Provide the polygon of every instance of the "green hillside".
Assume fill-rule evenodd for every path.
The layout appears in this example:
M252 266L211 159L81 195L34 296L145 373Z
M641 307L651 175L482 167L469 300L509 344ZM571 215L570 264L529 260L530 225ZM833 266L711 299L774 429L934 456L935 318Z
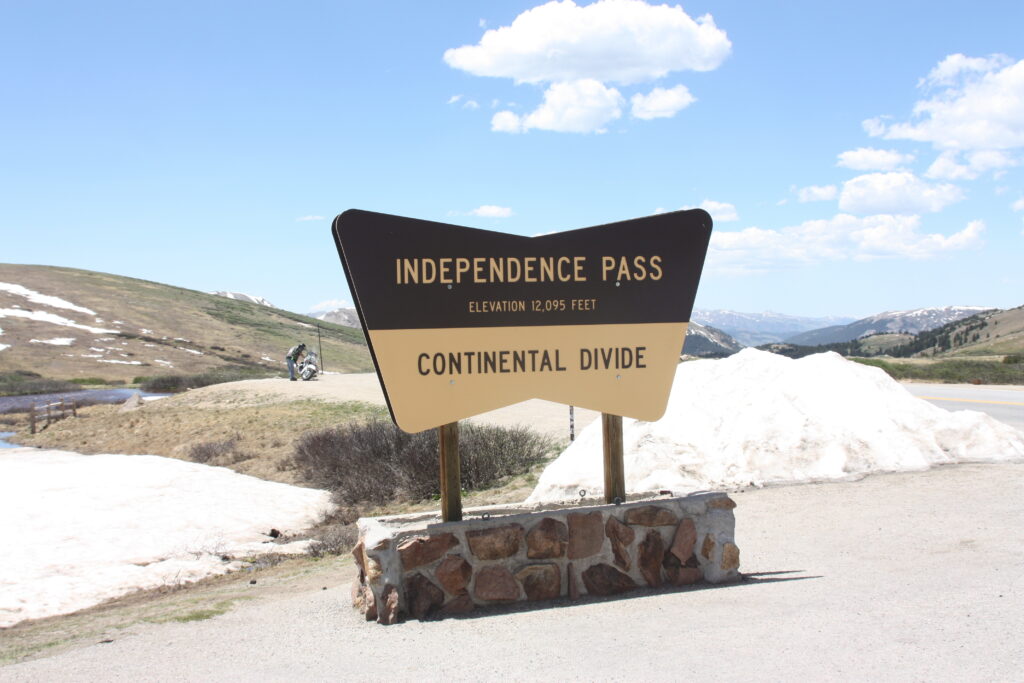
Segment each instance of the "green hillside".
M148 281L97 272L48 266L0 264L0 373L31 371L52 379L94 378L129 381L138 376L197 373L232 368L259 374L284 373L283 357L288 348L301 340L316 350L318 325L325 370L339 372L371 372L372 363L361 331L273 308ZM69 302L73 308L8 287L2 283L19 286L37 293Z

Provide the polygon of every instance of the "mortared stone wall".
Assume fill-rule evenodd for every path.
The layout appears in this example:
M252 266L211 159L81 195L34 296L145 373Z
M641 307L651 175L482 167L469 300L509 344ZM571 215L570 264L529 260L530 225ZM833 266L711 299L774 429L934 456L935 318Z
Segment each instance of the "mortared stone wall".
M702 582L719 583L738 580L739 551L734 538L734 502L724 493L707 493L678 498L651 499L616 505L582 506L525 512L466 511L467 520L442 524L434 517L403 516L359 519L359 540L352 552L360 572L352 587L353 604L370 620L389 625L404 618L436 618L518 601L537 601L585 595L613 595L644 587L683 586Z

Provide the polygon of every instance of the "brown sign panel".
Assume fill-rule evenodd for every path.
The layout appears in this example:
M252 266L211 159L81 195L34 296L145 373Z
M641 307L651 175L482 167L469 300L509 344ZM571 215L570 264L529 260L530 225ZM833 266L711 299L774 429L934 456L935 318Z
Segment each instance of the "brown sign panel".
M421 431L535 397L645 420L656 420L663 414L684 340L713 224L707 213L698 208L531 238L358 210L349 210L335 218L332 231L391 413L398 427L410 432Z

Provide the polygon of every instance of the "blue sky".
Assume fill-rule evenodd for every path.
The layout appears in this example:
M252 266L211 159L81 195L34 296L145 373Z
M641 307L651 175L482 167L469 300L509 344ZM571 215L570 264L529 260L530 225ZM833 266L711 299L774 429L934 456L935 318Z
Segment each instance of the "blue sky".
M418 1L385 3L54 3L0 3L0 261L77 267L121 274L207 291L223 288L261 296L298 313L351 299L330 235L330 219L351 207L527 235L599 224L702 205L715 216L715 231L696 306L809 315L866 315L884 310L955 304L1012 307L1024 302L1024 2L708 2L666 5L627 0L584 3Z

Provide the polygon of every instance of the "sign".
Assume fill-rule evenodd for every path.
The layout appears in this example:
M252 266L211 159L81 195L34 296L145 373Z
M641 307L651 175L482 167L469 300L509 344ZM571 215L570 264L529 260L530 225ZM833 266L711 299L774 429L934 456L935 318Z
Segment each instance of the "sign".
M704 210L681 211L531 238L352 209L335 218L332 230L392 417L400 428L414 433L536 397L644 420L656 420L664 413L689 320L711 232L712 220Z

